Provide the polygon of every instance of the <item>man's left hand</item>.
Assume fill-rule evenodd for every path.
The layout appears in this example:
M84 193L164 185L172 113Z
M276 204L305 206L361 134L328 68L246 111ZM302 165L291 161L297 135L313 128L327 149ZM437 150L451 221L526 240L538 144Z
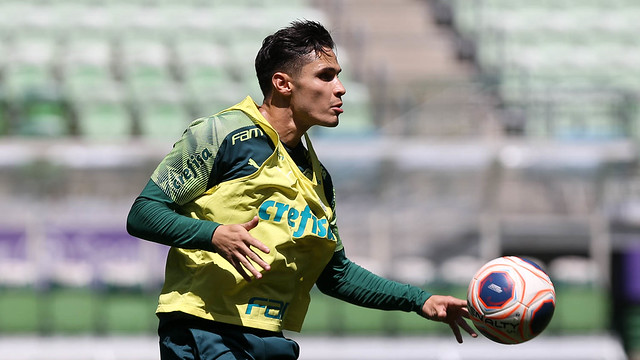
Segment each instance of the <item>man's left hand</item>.
M459 344L463 342L460 327L474 338L478 336L472 327L468 324L464 318L469 318L466 300L459 299L451 296L433 295L423 304L421 315L426 318L435 321L447 323L452 330Z

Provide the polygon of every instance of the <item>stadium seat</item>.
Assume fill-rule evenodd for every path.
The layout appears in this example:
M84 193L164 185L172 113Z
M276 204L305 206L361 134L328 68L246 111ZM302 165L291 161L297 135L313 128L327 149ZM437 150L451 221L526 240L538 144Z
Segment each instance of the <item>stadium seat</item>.
M175 67L175 71L178 78L183 84L186 89L192 93L211 91L221 87L227 86L234 81L230 66L230 60L226 51L225 47L210 40L204 39L186 40L177 41L173 46L173 52L174 54L172 62Z
M76 103L81 103L111 97L122 90L116 80L112 64L113 49L108 39L89 36L79 36L68 40L62 50L64 54L60 60L60 79L63 95L70 100L72 106L76 106Z
M27 14L32 10L33 6L29 2L23 1L3 1L0 5L0 30L3 34L12 35L16 35L22 33L24 29L24 20Z
M133 133L133 117L130 108L122 101L115 99L92 100L79 102L75 104L78 117L78 131L79 135L87 139L100 140L125 140L131 137Z
M109 69L100 65L80 64L71 65L65 70L64 77L62 81L62 91L72 102L82 102L91 99L106 97L112 91L117 87L120 92L122 89L114 79Z
M170 59L168 47L161 41L151 41L147 39L138 38L125 40L120 43L116 57L120 60L115 64L117 75L123 83L130 96L139 101L149 96L153 96L153 92L174 86L174 77L171 71L170 64Z
M180 100L174 101L138 103L139 111L139 123L141 134L144 138L151 139L173 141L178 139L193 119L185 103Z
M38 91L39 89L54 86L55 81L50 63L37 62L14 60L7 64L4 70L4 88L8 97L14 100L19 100L25 93L29 92Z
M16 129L17 135L28 136L57 137L63 137L71 134L71 119L69 107L65 101L60 97L60 93L56 90L52 90L45 92L41 88L39 92L29 92L24 95L20 104Z
M222 65L198 64L192 64L191 66L185 67L182 71L182 79L184 83L184 86L194 93L210 91L214 91L219 88L228 86L236 82L228 68Z

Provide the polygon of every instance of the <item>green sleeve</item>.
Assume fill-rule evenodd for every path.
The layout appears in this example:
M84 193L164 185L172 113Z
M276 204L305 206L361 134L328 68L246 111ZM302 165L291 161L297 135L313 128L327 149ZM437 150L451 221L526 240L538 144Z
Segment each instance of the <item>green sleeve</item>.
M211 241L213 233L219 224L211 221L195 219L177 213L172 209L176 205L154 181L150 180L140 195L136 199L127 217L127 231L133 236L143 239L175 247L191 249L200 249L210 251L215 251Z
M432 295L416 286L409 285L386 279L372 273L349 260L345 254L343 249L335 253L316 283L321 292L328 295L360 306L383 310L399 310L408 312L412 311L419 313L425 301Z

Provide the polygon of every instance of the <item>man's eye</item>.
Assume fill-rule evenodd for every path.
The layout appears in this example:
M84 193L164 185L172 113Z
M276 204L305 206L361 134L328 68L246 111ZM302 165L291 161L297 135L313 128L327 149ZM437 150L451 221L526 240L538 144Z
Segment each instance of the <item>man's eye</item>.
M334 79L335 75L331 73L323 73L319 75L319 78L324 81L332 81Z

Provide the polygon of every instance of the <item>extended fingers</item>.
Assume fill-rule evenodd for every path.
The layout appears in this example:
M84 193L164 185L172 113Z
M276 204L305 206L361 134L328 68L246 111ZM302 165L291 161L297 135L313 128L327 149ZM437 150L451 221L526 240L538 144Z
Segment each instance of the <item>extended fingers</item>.
M475 338L479 335L475 332L475 331L463 318L459 318L458 320L458 324L470 335Z
M449 326L452 330L458 343L463 343L463 339L458 325L456 322L452 322L448 324Z
M463 341L462 333L460 327L474 338L478 336L474 329L469 325L465 319L469 317L466 301L450 296L445 296L433 295L424 303L422 310L422 314L429 319L437 321L446 322L453 332L458 343L462 343Z
M264 253L269 254L270 250L265 244L258 240L250 236L248 240L246 242L248 246L252 246L256 248Z
M242 262L242 257L241 257L236 260L237 259L233 259L229 260L229 261L239 274L247 281L251 281L251 277L247 272L245 269L245 266Z
M467 318L465 319L470 319L470 315L467 307L463 307L462 309L461 307L461 313L462 317Z
M212 238L212 242L218 253L230 263L245 280L251 281L251 275L258 279L262 277L261 272L256 269L256 265L265 270L270 270L270 265L259 255L258 251L268 254L270 250L267 246L252 236L249 231L257 225L258 221L258 217L254 217L251 221L243 224L233 225L222 225L215 231Z
M261 278L262 276L261 272L257 270L245 255L237 255L237 263L233 265L236 269L243 277L247 281L251 281L251 277L247 274L246 269L257 279Z
M247 252L243 258L246 260L249 259L257 264L266 271L270 270L270 265L259 256L256 252L249 248L248 248ZM257 278L261 278L261 274L255 269L253 265L250 261L246 261L246 263L242 262ZM268 254L269 250L265 245L266 251L262 251Z
M462 317L458 317L456 320L448 323L449 326L452 330L458 343L463 343L462 333L461 335L460 326L464 330L475 339L478 335L473 329Z
M238 249L234 256L237 260L238 264L234 266L246 281L251 281L251 279L244 269L248 270L256 279L262 278L262 273L253 265L256 264L266 271L270 270L270 265L257 253L251 248L252 246L265 253L269 253L270 251L268 247L253 237L250 237L241 248Z

